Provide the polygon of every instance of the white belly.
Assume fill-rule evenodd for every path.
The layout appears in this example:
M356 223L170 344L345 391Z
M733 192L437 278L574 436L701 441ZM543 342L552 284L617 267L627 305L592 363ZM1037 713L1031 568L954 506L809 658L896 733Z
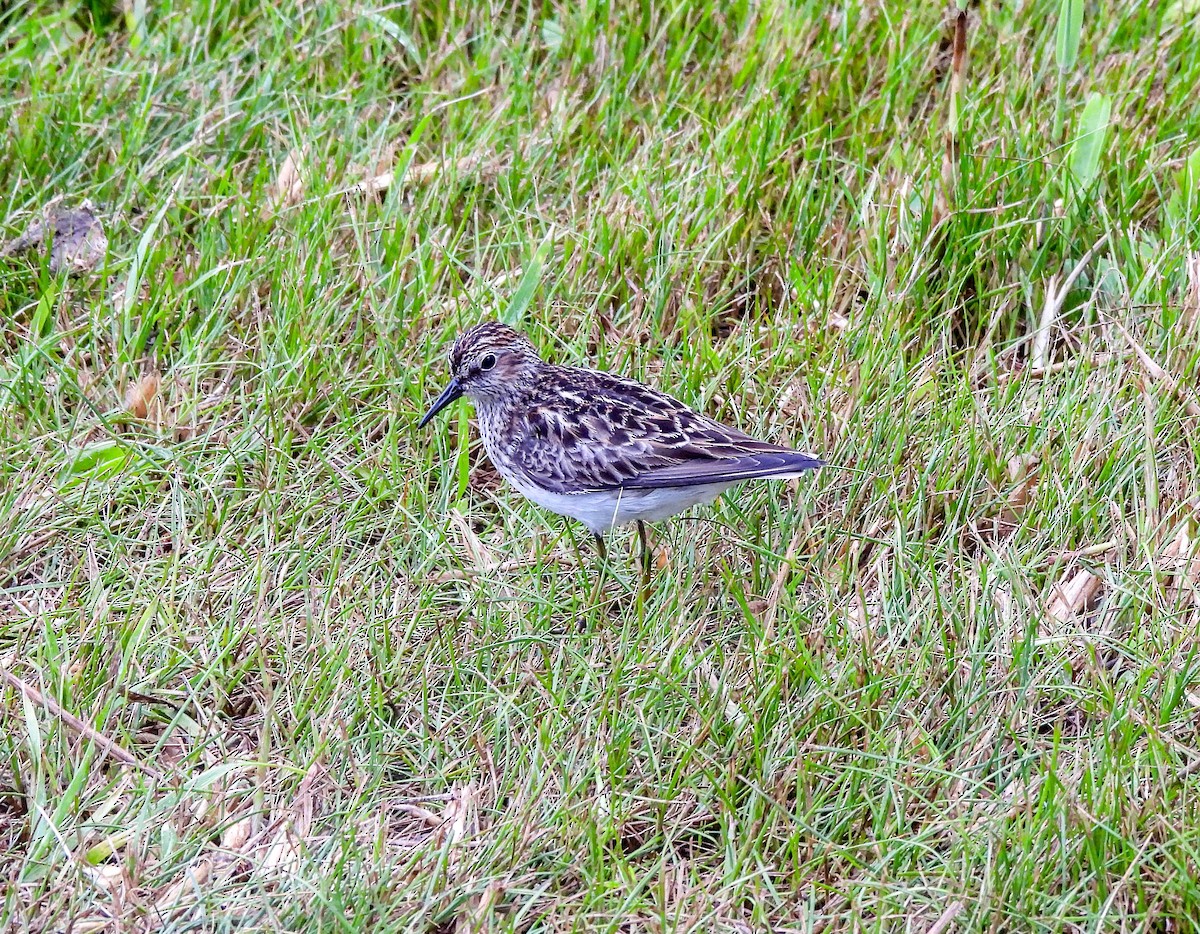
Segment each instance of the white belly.
M683 511L695 505L710 503L731 484L725 483L665 489L592 492L573 494L553 493L531 485L517 477L508 477L509 482L533 502L551 511L580 521L594 533L601 533L614 527L638 521L656 521Z

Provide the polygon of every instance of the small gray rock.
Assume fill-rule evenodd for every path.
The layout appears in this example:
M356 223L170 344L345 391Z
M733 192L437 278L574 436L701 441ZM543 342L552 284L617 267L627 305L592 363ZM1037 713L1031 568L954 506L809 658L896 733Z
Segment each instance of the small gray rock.
M77 209L51 203L45 210L43 219L33 221L24 234L8 242L0 252L4 256L22 253L31 249L49 246L50 252L49 269L54 274L65 271L71 274L80 274L92 271L102 260L107 250L108 239L91 203L85 200Z

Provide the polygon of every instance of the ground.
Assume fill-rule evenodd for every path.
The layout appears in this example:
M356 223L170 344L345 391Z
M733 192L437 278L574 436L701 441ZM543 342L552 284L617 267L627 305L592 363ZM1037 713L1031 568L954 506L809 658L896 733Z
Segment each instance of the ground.
M1200 448L1200 61L1196 3L1046 2L953 6L883 2L454 3L105 3L0 5L1 239L13 246L0 261L0 927L13 930L680 931L1185 931L1200 917L1200 572L1197 471ZM657 572L641 601L632 532L614 534L602 604L590 602L597 562L588 536L501 486L481 451L466 402L421 432L415 423L445 382L448 342L488 315L517 323L548 357L636 376L758 436L820 452L831 466L798 482L749 484L654 530ZM95 216L69 215L89 249L54 251L30 225L88 200Z

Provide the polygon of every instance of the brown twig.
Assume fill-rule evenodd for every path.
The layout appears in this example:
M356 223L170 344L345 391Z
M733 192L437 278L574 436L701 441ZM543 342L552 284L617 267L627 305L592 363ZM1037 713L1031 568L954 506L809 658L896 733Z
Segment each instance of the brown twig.
M952 52L948 98L948 116L944 134L944 144L941 185L936 194L934 213L938 220L944 218L954 207L958 200L958 166L960 158L960 114L966 66L968 11L964 8L955 12L951 45Z
M935 923L929 930L928 934L941 934L948 929L953 920L962 910L964 906L961 901L956 900L950 903L942 913Z
M1110 234L1106 231L1083 256L1059 286L1057 274L1050 276L1046 283L1046 297L1038 327L1035 333L1031 357L1031 369L1036 375L1043 372L1047 369L1052 330L1059 316L1068 293L1095 255L1108 240Z
M143 763L117 743L63 708L53 699L44 695L38 690L10 672L5 666L0 665L0 677L11 686L34 703L43 707L70 729L96 743L102 751L109 753L116 759L124 764L140 770L154 778L163 777L159 771Z

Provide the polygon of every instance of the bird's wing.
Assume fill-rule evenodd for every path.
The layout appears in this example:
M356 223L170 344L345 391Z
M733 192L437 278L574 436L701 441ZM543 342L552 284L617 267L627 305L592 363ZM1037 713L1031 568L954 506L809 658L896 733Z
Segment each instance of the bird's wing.
M787 449L700 461L692 460L671 466L646 471L621 484L623 489L649 489L717 484L729 484L755 478L788 477L823 466L824 462L813 454Z
M533 396L541 402L524 408L517 442L511 450L514 466L540 487L562 493L727 484L758 477L788 476L823 465L817 456L758 440L692 410L680 402L632 380L594 371L557 368Z

